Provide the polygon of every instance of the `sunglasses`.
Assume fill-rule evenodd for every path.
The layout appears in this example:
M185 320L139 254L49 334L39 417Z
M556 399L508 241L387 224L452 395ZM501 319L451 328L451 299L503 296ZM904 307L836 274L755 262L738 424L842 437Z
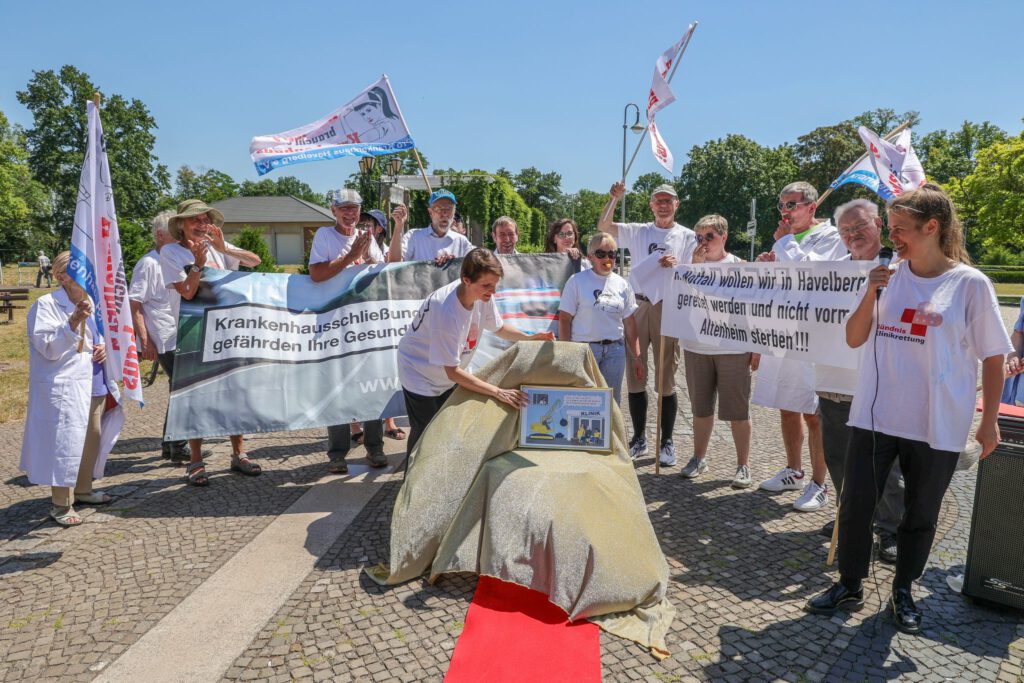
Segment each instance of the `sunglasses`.
M781 202L781 201L777 203L777 207L780 212L785 211L791 211L798 206L813 203L808 201L799 202L793 201Z
M705 242L710 242L716 237L716 233L710 232L702 235L697 233L696 238L698 243Z
M599 249L592 252L592 255L598 259L609 259L618 260L618 252L614 250L605 250Z
M575 233L572 231L566 231L562 232L556 233L555 237L566 239L571 238L575 238Z

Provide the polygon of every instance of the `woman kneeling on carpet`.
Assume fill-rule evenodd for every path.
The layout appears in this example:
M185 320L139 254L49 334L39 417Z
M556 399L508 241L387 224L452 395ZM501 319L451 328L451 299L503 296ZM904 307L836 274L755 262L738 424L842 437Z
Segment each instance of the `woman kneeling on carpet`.
M410 422L410 432L407 444L407 453L411 453L424 429L457 386L494 398L515 408L525 405L526 395L518 389L502 389L480 380L464 369L471 359L483 330L493 331L500 338L513 342L531 339L553 341L553 333L547 332L530 335L503 323L494 296L498 283L503 275L502 265L489 249L476 248L463 258L460 279L440 288L427 297L398 346L398 369Z

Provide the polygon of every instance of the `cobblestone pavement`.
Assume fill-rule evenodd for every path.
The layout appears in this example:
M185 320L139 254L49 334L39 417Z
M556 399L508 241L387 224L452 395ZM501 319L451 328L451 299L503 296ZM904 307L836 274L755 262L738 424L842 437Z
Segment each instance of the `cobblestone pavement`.
M947 495L931 560L914 594L926 612L925 632L915 638L898 633L879 607L888 598L891 567L878 563L866 584L868 605L856 616L827 618L803 614L802 603L836 578L825 563L828 540L817 533L835 508L804 515L791 509L797 492L778 494L729 488L735 461L728 429L718 423L709 454L710 471L694 482L680 478L677 465L656 476L650 456L637 465L652 521L671 568L670 596L678 611L668 642L674 656L660 664L636 645L601 634L603 670L606 681L773 680L976 680L1023 681L1024 619L1019 612L974 605L950 591L945 577L962 572L966 554L976 471L957 474ZM85 510L86 524L64 531L47 521L46 489L28 486L16 470L22 424L0 424L0 657L0 680L90 680L325 474L323 430L256 436L247 441L250 453L266 466L264 476L252 478L229 474L227 441L213 442L212 485L204 491L182 484L183 470L162 464L157 439L167 396L164 386L149 389L145 410L134 409L102 488L120 496L109 509ZM353 680L442 680L477 580L471 575L446 576L432 586L420 581L382 589L362 575L361 568L387 559L390 513L401 475L388 475L387 482L223 676L230 681ZM754 408L753 479L766 478L784 464L777 413ZM692 444L685 390L675 435L680 465L689 457ZM166 644L188 658L188 642ZM402 447L389 440L389 453Z

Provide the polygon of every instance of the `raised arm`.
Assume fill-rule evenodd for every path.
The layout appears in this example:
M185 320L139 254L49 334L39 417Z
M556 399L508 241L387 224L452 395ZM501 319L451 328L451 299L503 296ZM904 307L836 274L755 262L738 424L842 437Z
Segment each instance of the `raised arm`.
M605 206L601 214L597 227L599 231L607 233L617 240L618 238L618 227L613 220L613 216L615 207L625 194L625 184L621 181L617 181L611 186L610 193L610 197Z

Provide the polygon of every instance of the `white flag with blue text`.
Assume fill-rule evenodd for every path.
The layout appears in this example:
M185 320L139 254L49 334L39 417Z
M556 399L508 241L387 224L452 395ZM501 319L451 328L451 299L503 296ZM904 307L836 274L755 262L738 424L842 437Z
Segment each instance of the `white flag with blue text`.
M280 133L253 137L250 144L250 155L259 175L263 175L278 167L349 156L369 156L386 155L413 149L415 146L386 74L366 88L349 102L313 123Z

